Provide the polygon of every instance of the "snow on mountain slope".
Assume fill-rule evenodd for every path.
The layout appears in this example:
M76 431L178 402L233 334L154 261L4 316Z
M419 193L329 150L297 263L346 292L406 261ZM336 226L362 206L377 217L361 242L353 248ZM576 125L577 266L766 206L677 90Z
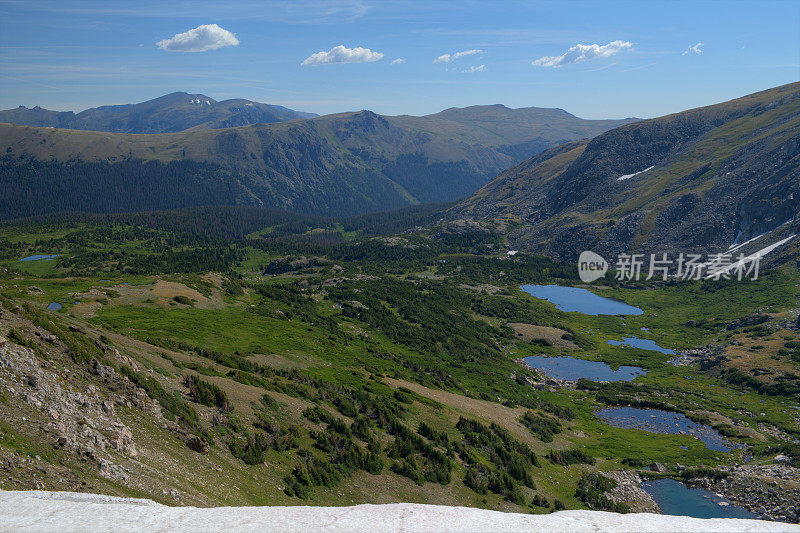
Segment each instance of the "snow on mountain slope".
M783 523L737 519L706 519L650 514L619 514L596 511L563 511L547 515L531 515L507 513L470 508L412 504L362 505L350 507L230 507L214 508L168 507L146 500L67 492L27 491L0 491L0 531L209 531L213 530L291 532L322 531L330 532L447 531L474 531L621 532L625 531L650 532L672 531L689 532L800 532L800 526Z

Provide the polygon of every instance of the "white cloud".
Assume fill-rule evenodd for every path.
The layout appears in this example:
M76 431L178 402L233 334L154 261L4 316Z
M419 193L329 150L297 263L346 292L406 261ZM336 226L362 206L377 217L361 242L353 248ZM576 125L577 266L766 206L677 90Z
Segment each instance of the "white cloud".
M434 63L449 63L458 59L465 56L480 54L484 53L484 51L479 49L472 49L449 54L449 53L441 55L434 60Z
M473 65L463 71L463 72L467 73L484 72L488 69L487 68L485 64L480 64L482 65Z
M377 61L383 58L384 54L379 52L374 52L369 49L362 47L348 48L342 45L338 45L330 50L317 52L305 59L301 64L303 66L316 66L328 64L358 63L373 62Z
M406 62L406 60L402 58L397 58L390 62L391 65L402 64Z
M692 46L690 46L681 54L683 55L696 54L702 54L703 51L702 48L705 44L703 42L699 42Z
M605 45L592 44L590 45L578 44L570 48L563 54L559 56L545 56L533 61L532 65L536 66L551 67L559 67L570 64L578 63L597 58L606 58L614 55L624 50L632 48L633 44L627 41L616 40Z
M228 46L237 46L239 41L234 34L229 31L222 28L216 24L206 24L197 27L186 32L177 34L171 38L160 41L156 44L161 50L180 52L202 52Z

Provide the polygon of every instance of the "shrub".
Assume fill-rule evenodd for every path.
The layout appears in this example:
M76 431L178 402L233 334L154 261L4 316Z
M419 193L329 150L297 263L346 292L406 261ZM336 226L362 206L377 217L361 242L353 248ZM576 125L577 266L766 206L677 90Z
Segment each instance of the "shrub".
M225 392L215 384L204 381L193 375L187 375L184 379L184 384L188 387L190 395L195 402L209 406L215 406L224 411L231 411L232 407Z
M617 482L610 478L597 473L588 474L584 473L578 483L575 496L592 509L609 511L621 513L627 513L631 511L626 504L614 502L604 494L608 492L617 486Z

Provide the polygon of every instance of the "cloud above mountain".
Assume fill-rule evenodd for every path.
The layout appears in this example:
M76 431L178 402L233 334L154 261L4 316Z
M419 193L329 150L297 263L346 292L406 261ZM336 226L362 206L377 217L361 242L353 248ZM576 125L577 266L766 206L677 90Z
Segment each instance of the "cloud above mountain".
M485 51L478 49L471 49L458 52L451 54L447 53L441 55L434 60L434 63L449 63L463 57L467 56L481 54Z
M705 44L703 42L699 42L692 46L690 46L681 54L683 55L696 54L702 54L703 51L702 48Z
M573 46L560 56L545 56L533 61L531 65L543 67L556 67L588 61L593 59L610 57L633 47L633 42L617 40L604 45L592 44L588 45L580 44Z
M383 58L384 54L380 52L374 52L367 48L360 47L348 48L343 45L339 45L327 51L321 51L313 54L304 60L301 64L303 66L317 66L329 64L361 63L374 62Z
M222 28L216 24L205 24L182 33L177 34L170 38L162 40L155 44L164 51L185 52L202 52L230 46L237 46L239 41L234 34L229 31Z
M480 64L482 65L473 65L463 71L463 72L468 73L484 72L488 69L487 68L485 64Z

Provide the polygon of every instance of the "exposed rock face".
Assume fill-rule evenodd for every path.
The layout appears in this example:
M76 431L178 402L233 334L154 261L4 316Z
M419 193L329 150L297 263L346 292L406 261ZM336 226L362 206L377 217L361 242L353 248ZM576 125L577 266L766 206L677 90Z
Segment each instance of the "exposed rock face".
M4 383L6 392L20 396L31 407L41 412L50 422L42 429L50 435L54 446L71 449L87 459L98 462L102 474L113 478L123 477L107 458L100 462L102 453L107 449L115 450L133 458L138 454L131 429L117 418L113 402L101 396L97 387L93 384L80 388L46 360L40 360L30 348L17 345L0 336L0 381ZM90 372L105 379L119 378L118 374L110 367L93 360L90 364Z
M614 479L618 484L611 492L607 494L612 501L629 504L632 512L659 512L658 506L653 499L651 495L640 486L642 479L636 471L632 470L618 470L609 472L603 472L604 476Z

